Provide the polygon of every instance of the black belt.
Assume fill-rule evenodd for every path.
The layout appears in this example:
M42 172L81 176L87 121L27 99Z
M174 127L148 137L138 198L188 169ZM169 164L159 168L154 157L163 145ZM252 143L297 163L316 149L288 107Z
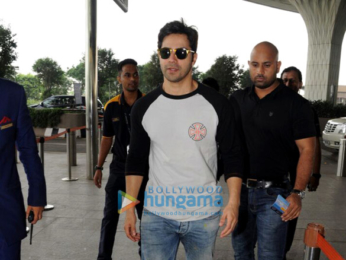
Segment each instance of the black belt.
M246 184L247 188L251 188L264 189L271 187L274 187L288 189L290 184L285 181L271 181L252 179L247 179Z

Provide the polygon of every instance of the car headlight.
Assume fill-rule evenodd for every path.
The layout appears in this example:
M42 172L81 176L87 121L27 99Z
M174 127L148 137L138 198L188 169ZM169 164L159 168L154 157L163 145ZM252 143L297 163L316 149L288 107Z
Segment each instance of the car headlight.
M345 123L343 124L342 124L340 129L338 133L339 134L346 134L346 123Z

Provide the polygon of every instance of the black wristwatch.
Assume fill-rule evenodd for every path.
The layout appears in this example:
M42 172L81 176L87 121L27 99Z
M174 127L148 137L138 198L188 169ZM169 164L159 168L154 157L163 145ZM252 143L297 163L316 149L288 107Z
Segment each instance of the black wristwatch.
M293 193L298 195L301 199L304 199L305 197L305 191L303 190L294 189L291 191L291 195Z
M321 178L321 174L319 173L314 173L310 176L312 176L317 179L320 179Z
M103 168L104 167L96 165L95 168L95 170L101 170L102 172Z

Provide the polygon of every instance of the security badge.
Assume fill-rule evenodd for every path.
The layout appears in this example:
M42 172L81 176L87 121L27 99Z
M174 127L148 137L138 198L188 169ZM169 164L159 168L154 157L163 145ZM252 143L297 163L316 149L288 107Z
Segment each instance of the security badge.
M12 120L9 118L5 116L4 116L0 122L0 129L3 130L13 126Z

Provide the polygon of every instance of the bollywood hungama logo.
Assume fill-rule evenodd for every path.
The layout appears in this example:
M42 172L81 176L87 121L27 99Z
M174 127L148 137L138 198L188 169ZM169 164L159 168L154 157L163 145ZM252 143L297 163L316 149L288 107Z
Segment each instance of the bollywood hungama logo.
M189 127L188 132L190 138L195 141L199 141L205 138L207 134L207 130L205 126L201 123L196 122Z
M151 186L147 186L145 193L144 200L144 207L154 207L159 208L166 207L186 210L187 208L202 207L223 207L223 198L221 194L223 190L221 186L210 186L206 187L200 186L197 187L191 186L164 187L160 186L155 187Z
M120 214L131 208L140 203L140 201L126 193L120 190L118 190L118 213ZM124 201L123 199L124 197Z

